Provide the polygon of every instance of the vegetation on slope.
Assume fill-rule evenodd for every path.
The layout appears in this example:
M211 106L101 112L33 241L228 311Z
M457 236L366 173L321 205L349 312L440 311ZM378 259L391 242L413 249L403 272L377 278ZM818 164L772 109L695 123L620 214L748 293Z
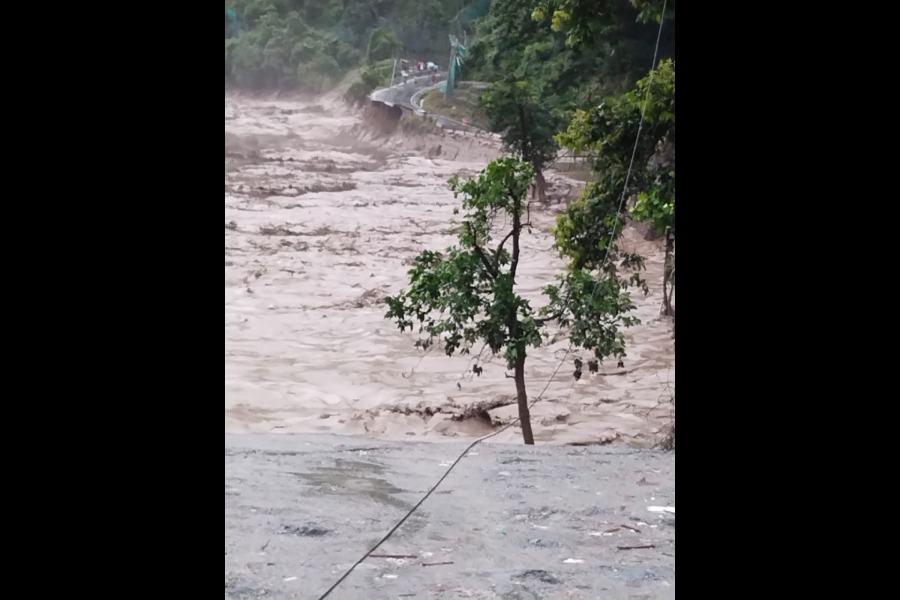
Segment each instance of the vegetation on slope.
M438 60L449 55L449 32L460 28L460 16L476 4L484 4L483 0L461 2L457 0L225 0L225 86L251 90L299 90L317 92L336 84L350 68L363 65L370 71L360 81L366 85L381 81L382 62L402 55L427 60Z

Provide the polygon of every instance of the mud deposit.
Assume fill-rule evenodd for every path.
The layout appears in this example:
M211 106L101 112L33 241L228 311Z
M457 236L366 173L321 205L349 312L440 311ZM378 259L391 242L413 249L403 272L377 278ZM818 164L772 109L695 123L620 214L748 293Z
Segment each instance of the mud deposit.
M436 350L424 356L413 347L413 340L384 319L383 297L403 288L411 259L423 249L441 249L452 243L453 209L458 205L445 183L452 174L474 174L499 152L494 139L461 135L405 134L377 137L365 131L358 117L339 104L225 99L225 432L230 433L303 432L363 433L389 439L444 439L481 434L514 417L514 387L499 359L485 364L483 374L473 381L470 358L448 358ZM653 445L673 410L668 400L674 392L674 358L671 323L660 317L662 253L659 243L647 241L631 229L625 236L647 256L652 294L638 300L641 325L629 331L629 355L621 369L612 361L576 383L566 364L532 413L537 442L591 444L618 441L637 446ZM578 183L552 172L547 174L556 203L532 210L533 233L524 237L519 282L535 306L541 306L540 290L561 268L549 233L564 196L576 193ZM531 396L538 394L555 368L567 343L561 340L532 352L525 367ZM513 427L496 441L518 441L521 432Z

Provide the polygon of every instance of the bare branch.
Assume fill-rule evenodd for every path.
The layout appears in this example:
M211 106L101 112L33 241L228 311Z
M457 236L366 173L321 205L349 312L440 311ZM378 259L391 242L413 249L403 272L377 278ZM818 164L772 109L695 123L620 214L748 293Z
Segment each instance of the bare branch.
M514 231L510 231L501 241L497 248L496 253L496 260L499 261L499 257L504 245L509 238L513 236Z
M562 308L558 312L553 315L547 317L539 318L534 319L536 323L541 324L541 325L554 320L561 318L565 311L565 309L568 304L569 299L571 295L571 288L568 288L566 294L565 298L562 303Z
M561 310L553 315L547 317L539 318L535 318L534 321L538 324L542 325L548 322L559 319L564 313L564 309L559 309Z
M517 206L513 216L513 227L512 232L513 246L510 269L510 274L514 281L515 279L519 258L519 254L520 250L519 245L519 235L521 231L521 225L520 216L518 212L518 208Z
M476 245L474 248L486 270L487 270L488 274L491 279L496 279L496 273L493 267L486 256L483 252L481 248Z

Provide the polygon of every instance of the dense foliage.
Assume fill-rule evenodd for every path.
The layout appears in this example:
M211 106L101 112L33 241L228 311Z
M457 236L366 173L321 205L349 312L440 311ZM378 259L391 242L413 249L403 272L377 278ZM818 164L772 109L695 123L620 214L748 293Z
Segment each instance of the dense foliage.
M665 237L665 261L663 279L663 313L675 317L671 292L674 287L675 255L675 63L667 58L628 91L590 108L576 111L567 129L556 138L563 146L590 157L595 178L587 187L582 198L571 204L559 218L556 230L557 245L563 255L569 258L573 269L600 269L609 254L614 262L618 248L615 241L622 230L627 217L648 223L655 232Z
M296 89L319 91L336 83L352 68L357 66L370 67L374 63L402 55L435 61L445 61L449 53L448 32L459 29L460 23L475 5L484 1L464 2L457 0L226 0L225 65L226 84L246 89Z
M357 63L360 57L359 51L344 41L309 24L303 15L308 13L296 11L283 12L284 4L271 0L249 0L234 3L241 32L225 40L226 83L247 89L303 89L311 91L321 91L338 80L346 70Z
M477 34L467 66L467 77L493 82L483 97L493 130L502 133L507 147L535 167L538 174L538 190L543 190L541 172L557 153L556 133L563 129L576 109L597 103L605 96L626 91L649 67L657 32L656 23L650 22L654 4L648 1L633 3L623 0L494 0L489 15L477 24ZM661 43L663 56L671 55L673 38L670 28Z
M608 356L625 356L624 340L617 327L637 322L626 314L633 308L624 290L633 285L649 290L640 275L644 259L621 249L618 240L628 218L646 222L666 240L666 260L663 279L664 312L675 317L670 294L674 285L675 143L675 66L672 58L674 37L674 0L667 2L664 16L662 0L494 0L490 15L479 24L469 68L492 84L484 96L484 104L495 130L502 132L507 147L540 171L560 146L590 160L593 174L584 194L559 217L555 232L557 247L569 265L557 284L545 288L551 302L545 310L569 330L573 346L594 352L593 361ZM659 67L650 73L657 36L660 34ZM580 372L582 360L575 358L576 373Z

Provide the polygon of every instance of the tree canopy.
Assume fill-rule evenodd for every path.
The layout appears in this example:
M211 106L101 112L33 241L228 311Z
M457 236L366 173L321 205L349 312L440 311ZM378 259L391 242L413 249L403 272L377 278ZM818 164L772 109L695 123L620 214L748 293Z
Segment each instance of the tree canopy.
M440 61L449 55L448 33L461 27L472 28L466 15L485 1L461 2L457 0L226 0L226 84L247 89L300 89L317 91L338 81L350 68L392 57L401 49L411 56L427 60Z
M462 196L463 218L457 226L457 244L442 252L427 250L417 256L409 273L409 288L388 299L386 318L395 321L401 331L418 330L416 345L424 350L438 344L447 355L468 354L480 342L493 354L503 354L508 368L514 371L519 413L525 444L533 444L524 370L528 349L542 345L549 323L557 322L570 329L573 344L593 352L594 364L608 357L624 357L624 338L620 330L638 321L628 314L633 305L624 285L615 278L597 280L584 270L575 270L561 276L562 285L547 285L548 304L537 311L516 289L522 236L530 228L528 191L535 173L531 164L514 158L502 158L491 162L477 177L465 181L451 180L451 187L457 196ZM493 234L501 217L511 224L498 243Z

